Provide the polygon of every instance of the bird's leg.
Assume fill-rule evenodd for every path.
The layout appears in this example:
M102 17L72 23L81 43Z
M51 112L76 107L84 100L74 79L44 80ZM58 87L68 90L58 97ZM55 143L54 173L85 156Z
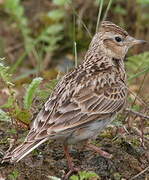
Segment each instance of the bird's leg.
M109 154L109 153L102 150L98 147L95 146L95 145L88 143L87 142L86 147L96 152L102 156L106 158L110 158L108 159L112 158L112 154Z
M68 146L66 145L64 145L64 153L67 159L69 170L69 172L65 175L64 179L67 180L72 173L80 171L79 170L79 169L74 167L74 165L72 161L72 159L69 153Z

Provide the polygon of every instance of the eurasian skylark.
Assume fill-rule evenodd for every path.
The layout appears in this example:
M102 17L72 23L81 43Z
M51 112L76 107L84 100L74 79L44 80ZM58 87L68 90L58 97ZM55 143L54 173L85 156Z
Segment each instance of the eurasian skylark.
M67 175L67 178L71 172L75 171L72 161L69 154L67 146L71 144L75 144L79 142L88 140L96 137L99 133L104 128L112 121L125 105L127 95L126 78L124 63L125 56L129 48L136 44L139 44L145 42L142 40L137 40L129 35L127 32L118 26L108 21L102 22L98 33L95 34L91 42L83 62L71 72L70 72L64 76L55 88L53 93L43 107L35 119L29 132L23 144L22 144L15 149L4 156L3 161L9 161L12 163L17 162L20 160L34 149L49 139L56 139L61 141L64 146L64 151L67 158L70 171ZM111 156L105 152L91 144L87 143L88 148L90 148L107 157Z

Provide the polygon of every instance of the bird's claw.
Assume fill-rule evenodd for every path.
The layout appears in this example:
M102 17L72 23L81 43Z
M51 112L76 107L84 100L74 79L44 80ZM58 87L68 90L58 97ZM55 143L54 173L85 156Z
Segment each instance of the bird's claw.
M68 173L64 176L63 180L68 180L70 176L74 173L79 173L77 172L81 170L78 168L73 168L71 169L70 169Z

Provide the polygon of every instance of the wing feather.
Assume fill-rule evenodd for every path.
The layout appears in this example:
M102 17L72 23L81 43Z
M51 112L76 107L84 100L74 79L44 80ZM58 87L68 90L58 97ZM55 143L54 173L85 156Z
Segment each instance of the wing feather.
M106 83L106 90L102 91L98 86L99 91L97 93L97 88L93 89L92 87L83 87L83 91L81 90L76 93L78 94L73 94L73 98L70 99L73 101L69 102L69 103L68 107L73 107L74 105L72 104L75 104L75 108L72 112L72 109L70 108L67 109L67 106L63 108L63 103L61 107L56 110L59 111L62 109L65 109L65 110L64 114L63 114L57 118L54 119L55 125L51 128L55 128L59 126L59 124L63 124L63 130L64 130L71 127L71 128L82 124L88 122L89 120L92 115L96 115L96 114L100 117L99 115L104 116L102 115L112 114L118 112L123 106L125 102L126 97L126 93L125 86L122 86L122 84L117 84L117 83L110 86L109 87ZM85 114L84 121L82 118ZM107 93L104 92L107 91ZM95 119L93 118L91 118L91 119ZM55 117L54 115L53 118Z
M77 86L73 88L69 85L68 87L73 89L70 91L67 90L67 85L62 87L59 85L60 90L58 91L62 93L59 93L56 97L56 91L51 97L45 105L37 117L29 134L28 137L32 134L36 134L37 136L36 138L39 139L55 133L61 132L72 129L87 123L95 120L98 116L98 119L105 119L109 115L115 114L121 110L125 102L126 98L126 90L125 85L122 80L120 83L116 82L111 84L107 83L104 78L103 84L98 83L103 81L95 79L90 83L85 83L88 85L84 86L79 84L79 89ZM45 133L45 129L48 131ZM65 88L67 91L64 91ZM42 136L39 138L38 136ZM35 133L31 132L34 131Z

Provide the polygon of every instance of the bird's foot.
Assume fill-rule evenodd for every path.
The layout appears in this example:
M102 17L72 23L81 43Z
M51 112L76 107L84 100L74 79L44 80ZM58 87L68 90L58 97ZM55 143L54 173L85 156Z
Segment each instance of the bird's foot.
M81 170L78 168L73 167L73 168L70 169L68 173L64 176L63 180L68 180L71 175L75 173L79 173L77 172Z
M63 180L68 180L70 176L74 173L77 173L80 169L79 168L75 168L74 165L72 161L72 159L69 153L68 148L65 144L64 146L64 152L66 156L68 162L69 172L64 176Z
M98 147L95 147L97 146L90 144L85 145L88 146L86 147L94 151L104 157L110 159L113 157L111 153L110 155L108 152L102 150Z

